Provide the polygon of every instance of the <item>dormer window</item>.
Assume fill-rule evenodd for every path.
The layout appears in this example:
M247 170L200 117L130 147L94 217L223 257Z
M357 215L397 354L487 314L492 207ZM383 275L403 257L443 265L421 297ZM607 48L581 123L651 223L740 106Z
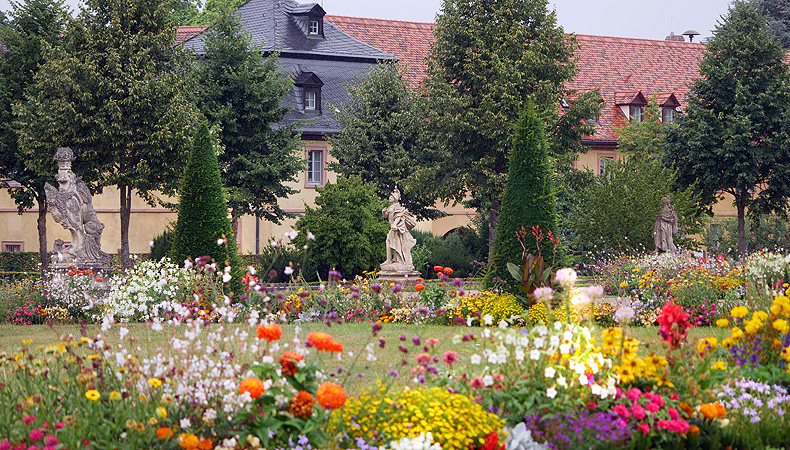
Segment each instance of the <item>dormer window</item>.
M662 122L667 123L672 123L674 119L675 108L662 108Z
M310 18L308 28L308 34L312 36L318 36L322 33L320 33L321 29L321 25L320 20Z
M294 24L304 33L307 38L324 38L324 28L323 20L326 13L319 4L298 4L288 8L288 13L292 18Z
M635 105L631 105L630 108L630 113L631 121L634 122L638 122L636 123L642 122L642 116L643 110L642 106Z
M323 83L313 72L301 72L294 78L294 85L296 97L296 109L306 114L311 114L320 113L321 109L321 91Z
M632 122L642 122L644 108L648 102L642 93L638 91L631 92L615 92L615 103L621 110L624 115Z
M671 123L673 122L677 112L681 111L679 102L673 93L657 93L659 107L661 108L662 114L662 123Z

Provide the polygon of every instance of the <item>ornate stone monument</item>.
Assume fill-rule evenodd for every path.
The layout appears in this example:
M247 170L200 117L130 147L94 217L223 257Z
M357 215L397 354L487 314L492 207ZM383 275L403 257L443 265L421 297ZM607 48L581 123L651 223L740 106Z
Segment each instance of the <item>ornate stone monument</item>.
M62 240L57 240L52 255L52 269L65 268L72 265L82 268L100 269L109 268L108 263L110 256L101 250L101 235L105 225L99 221L92 204L92 195L84 182L71 171L71 163L74 159L71 148L63 147L56 152L55 159L58 164L58 172L56 177L58 189L49 184L45 185L47 203L54 220L70 232L72 238L70 243L67 247Z
M390 205L382 211L383 216L389 220L390 230L386 239L386 261L380 264L381 270L377 275L380 279L399 283L403 285L414 284L420 273L415 270L412 260L411 249L417 242L410 232L416 225L416 218L404 207L400 204L401 194L396 186L389 198Z
M655 222L653 236L657 253L672 252L678 252L673 240L673 234L678 232L678 216L670 202L670 197L663 197L661 201L663 206Z

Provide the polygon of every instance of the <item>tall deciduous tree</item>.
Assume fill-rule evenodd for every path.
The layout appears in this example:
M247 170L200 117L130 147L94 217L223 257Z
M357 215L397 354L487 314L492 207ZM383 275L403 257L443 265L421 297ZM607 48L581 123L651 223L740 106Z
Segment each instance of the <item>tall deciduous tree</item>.
M757 7L758 11L766 16L766 22L776 38L780 41L783 48L790 48L790 1L786 0L750 0Z
M707 50L700 64L700 78L691 86L686 114L678 119L667 135L668 143L666 162L677 169L678 185L682 188L695 185L702 205L712 205L723 192L733 196L738 215L739 255L743 257L746 251L745 213L758 214L772 212L783 213L787 210L790 187L790 141L789 137L790 79L781 46L768 29L763 18L752 4L735 2L708 42Z
M539 249L535 240L527 239L520 243L516 235L523 229L529 230L533 227L538 227L545 236L550 232L556 237L557 231L552 184L552 169L548 154L547 144L542 124L536 114L533 107L529 105L524 112L515 129L514 145L510 157L509 171L502 200L501 213L499 219L499 231L496 236L492 261L494 266L489 275L489 281L497 276L511 285L515 285L507 267L508 261L521 267L525 262L524 251L533 255L541 254L548 261L552 261L553 243L544 238Z
M121 255L124 267L129 267L129 231L132 196L134 192L153 205L158 193L173 194L186 162L196 116L184 67L180 64L179 49L173 47L175 33L165 0L87 0L78 17L66 30L64 46L49 51L36 79L35 89L24 104L15 110L20 128L20 147L40 173L45 173L53 167L52 155L57 147L70 146L75 153L74 171L93 187L117 186L120 195Z
M20 214L36 204L38 208L39 251L41 255L41 269L47 270L47 233L46 222L47 206L44 184L51 180L51 174L40 174L35 172L28 166L26 157L18 147L18 131L14 123L12 106L24 100L25 92L29 89L33 89L34 77L44 60L43 46L58 47L69 16L63 2L59 0L28 0L24 3L13 3L9 23L0 26L0 43L5 46L5 51L0 51L0 187L9 188L9 194L14 200ZM19 185L11 188L7 182L6 177L11 179Z
M197 78L199 83L198 106L212 124L219 125L218 137L224 150L219 156L223 184L228 190L228 201L235 221L245 213L277 222L286 215L278 205L278 200L297 192L288 185L305 166L299 156L302 145L299 134L294 132L295 124L274 127L281 122L287 110L281 103L291 86L291 80L278 69L277 55L264 55L260 48L256 47L232 10L225 8L220 11L219 21L206 31L205 57L198 66Z
M403 205L420 218L434 218L440 214L435 207L435 197L413 182L414 176L421 167L432 166L436 156L428 130L426 100L409 87L403 77L403 66L383 62L370 70L367 76L348 86L349 98L347 103L339 106L340 112L335 115L342 128L339 136L330 138L331 154L337 161L330 163L330 169L345 176L358 175L366 182L375 184L377 194L382 198L387 198L396 185L403 193Z
M433 106L430 119L444 148L446 176L428 181L437 186L438 194L442 199L461 201L469 197L468 205L489 212L489 242L493 244L501 198L508 168L508 151L511 146L510 137L519 114L531 100L536 106L536 112L547 126L550 155L565 160L572 159L581 150L581 136L594 134L594 128L581 120L595 116L600 110L597 92L584 93L573 99L573 107L561 114L561 101L575 96L563 86L578 73L574 57L575 39L556 24L556 12L547 10L547 0L511 0L495 1L469 0L444 0L435 28L436 41L428 58L428 87Z

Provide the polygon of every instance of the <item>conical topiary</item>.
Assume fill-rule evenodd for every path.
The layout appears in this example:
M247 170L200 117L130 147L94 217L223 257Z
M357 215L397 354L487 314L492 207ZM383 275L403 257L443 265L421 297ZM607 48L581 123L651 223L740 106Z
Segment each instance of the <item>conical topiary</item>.
M507 267L508 261L520 267L524 265L523 249L516 236L524 228L528 234L523 240L528 254L538 255L536 239L530 234L533 226L538 226L544 236L541 246L541 252L547 264L551 266L554 248L548 237L549 230L555 237L557 232L556 223L554 194L551 181L551 166L548 156L548 150L542 124L531 105L522 114L515 129L514 146L510 155L508 176L502 200L493 253L493 268L487 279L489 286L498 277L514 288L516 284Z
M190 158L179 191L179 210L170 255L176 261L182 261L188 258L195 259L202 256L209 256L218 262L218 270L221 271L227 263L232 267L231 287L235 290L241 286L242 271L235 240L232 234L227 205L221 180L217 157L207 125L203 123L196 133ZM226 239L226 244L218 245L219 239Z

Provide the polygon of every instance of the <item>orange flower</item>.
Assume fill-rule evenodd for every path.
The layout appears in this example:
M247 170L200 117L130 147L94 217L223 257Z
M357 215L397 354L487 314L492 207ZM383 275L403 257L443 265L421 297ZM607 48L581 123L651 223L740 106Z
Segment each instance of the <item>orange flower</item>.
M174 435L174 432L168 427L160 427L156 430L155 435L156 437L163 440L167 440L171 439Z
M346 393L342 387L332 382L326 382L319 386L316 393L316 398L319 404L326 409L333 410L342 407L346 401Z
M700 428L696 425L691 425L686 433L699 435L700 433Z
M717 407L710 403L705 403L700 406L700 413L707 419L711 420L716 418L719 416Z
M435 267L434 265L434 271L437 272L442 272L444 268L441 266L436 265Z
M333 352L342 353L344 349L344 347L343 343L336 341L332 340L329 344L327 348L327 351Z
M420 291L424 290L425 288L424 284L420 283L419 283L415 285L415 290L419 292Z
M298 370L296 362L304 360L304 356L298 353L288 351L282 354L279 361L282 366L282 374L285 376L292 376L296 374Z
M300 391L294 395L290 402L289 411L294 417L306 419L312 415L312 408L315 402L315 400L309 392L304 391Z
M690 418L693 413L693 411L689 404L685 402L680 402L678 406L684 413L686 419Z
M718 417L724 417L726 414L726 407L718 402L713 404L717 411Z
M282 331L281 327L275 324L270 325L259 325L257 329L257 336L259 339L266 340L270 342L279 340L282 335Z
M448 276L453 274L453 269L449 267L445 267L443 271Z
M307 342L314 347L319 350L334 352L343 352L343 344L334 340L328 333L322 332L310 332L306 337Z
M242 394L246 392L250 394L251 398L256 399L260 397L265 391L263 381L257 378L247 378L240 383L239 389L239 393Z
M189 450L193 450L197 449L199 444L199 440L197 436L193 434L189 433L181 433L178 437L178 444L182 449Z
M212 439L208 438L206 438L199 441L197 449L201 450L210 450L214 448Z

